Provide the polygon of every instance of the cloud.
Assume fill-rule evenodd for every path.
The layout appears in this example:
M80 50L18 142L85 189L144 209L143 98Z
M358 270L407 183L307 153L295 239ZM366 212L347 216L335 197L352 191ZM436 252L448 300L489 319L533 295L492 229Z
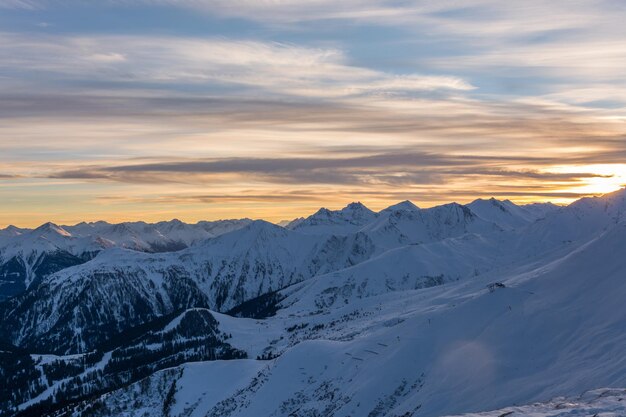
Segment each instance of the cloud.
M206 13L229 17L234 17L266 22L296 22L327 19L372 19L391 18L406 15L408 11L415 9L415 3L407 2L406 6L399 6L397 2L386 0L345 0L341 2L336 2L329 0L281 0L277 1L267 0L239 0L235 1L221 0L106 0L102 1L66 0L63 5L69 7L80 5L97 5L105 7L124 7L140 5L146 7L162 6L187 8ZM55 6L55 2L48 0L0 0L0 7L25 9L50 8Z
M431 64L441 68L453 68L458 71L469 69L480 70L509 68L518 71L524 70L529 71L528 75L538 75L556 77L565 75L569 81L574 78L597 85L599 80L617 80L621 78L619 68L623 68L626 63L626 54L622 40L593 37L565 42L548 42L541 44L529 44L521 45L511 48L504 44L479 53L467 54L431 60Z
M63 170L50 173L47 177L55 179L73 179L155 184L173 182L192 184L207 184L225 180L235 183L253 181L276 186L302 184L327 184L337 186L351 185L389 187L442 184L471 179L491 177L501 181L534 181L559 185L576 185L590 178L609 178L613 176L583 172L557 172L530 170L514 170L493 167L515 164L554 164L555 160L527 157L488 156L423 153L408 150L401 153L391 153L339 158L235 158L149 162L134 161L131 165L88 166L77 169Z
M614 176L587 172L549 172L533 170L520 170L516 171L505 169L479 169L471 170L471 175L482 176L490 176L506 178L507 177L525 179L534 179L556 181L571 182L589 178L611 178ZM447 174L469 174L466 172L462 172L448 171Z
M43 5L42 3L36 0L0 0L0 9L19 9L32 10L36 10L42 7Z
M422 207L426 207L455 200L465 203L472 201L477 198L489 198L495 196L499 198L510 198L514 199L525 198L548 200L573 199L589 196L589 193L546 191L531 188L519 191L511 190L501 190L497 186L481 191L456 190L438 191L428 188L408 191L396 190L379 191L356 189L350 189L339 192L327 189L313 191L295 190L276 190L271 193L260 194L252 190L244 190L235 194L205 194L201 193L191 194L165 194L146 197L126 196L97 196L94 201L98 204L115 205L124 205L133 204L141 206L162 207L171 206L175 207L204 205L231 205L259 207L260 204L279 205L287 204L294 205L299 209L295 214L286 208L284 212L272 212L273 219L281 219L311 214L321 206L340 208L352 201L359 200L364 200L368 202L368 207L379 210L385 207L391 202L410 200L417 203Z
M235 194L171 194L148 197L106 196L98 196L95 200L99 202L108 203L128 203L168 205L193 204L228 203L254 203L308 201L316 202L321 201L325 201L322 194L304 190L288 191L260 194L254 190L243 190Z
M4 118L7 134L12 123L19 124L24 131L46 126L51 135L55 129L64 129L66 136L74 134L75 125L63 127L63 122L87 123L104 127L113 120L122 127L114 134L121 135L124 129L136 131L148 129L153 141L159 136L171 137L176 131L181 135L190 130L206 137L223 135L227 132L244 137L247 132L273 132L276 141L291 134L291 142L307 142L306 137L315 134L321 140L310 142L308 146L321 146L336 133L351 133L368 137L394 135L394 140L383 145L379 141L376 146L389 149L409 141L430 149L454 144L455 149L468 151L479 146L487 146L494 151L520 152L535 147L546 149L545 145L555 145L554 153L564 152L563 145L619 151L624 148L625 129L622 122L606 120L601 112L583 112L542 103L484 101L448 98L416 99L371 98L313 101L303 98L283 99L270 97L255 99L245 97L181 95L139 90L135 92L113 90L85 92L75 94L46 92L29 94L0 92L0 118ZM353 148L345 141L328 144L338 151L342 147ZM18 122L22 118L31 118L36 124Z
M87 57L87 59L92 61L109 63L126 61L126 57L124 55L117 53L97 53Z
M340 49L304 47L291 44L248 40L202 39L171 37L113 36L70 37L64 36L29 36L0 33L0 69L16 79L41 79L42 75L70 82L158 83L170 89L172 84L201 84L203 89L218 86L229 89L230 93L259 90L269 94L327 98L356 96L365 94L425 92L437 90L469 90L473 88L469 83L457 77L440 75L392 74L352 65Z
M339 2L330 0L239 0L234 2L229 0L142 0L145 6L162 6L190 8L213 15L242 18L266 23L281 24L330 20L366 22L384 24L400 24L418 26L430 23L433 27L441 26L439 30L466 34L477 33L505 34L532 32L592 25L594 20L603 15L602 10L620 11L611 0L573 3L567 0L558 0L547 2L540 0L530 0L521 5L506 3L496 0L442 0L435 2L416 0L397 1L393 0L346 0ZM136 1L115 0L108 4L137 4ZM554 19L553 15L558 15L560 19Z
M112 197L123 195L118 206L142 214L170 200L183 204L220 206L225 213L243 206L289 206L290 197L307 205L365 197L380 205L407 197L423 204L492 195L524 201L555 198L562 202L594 192L595 183L611 187L625 180L618 175L626 155L626 84L624 80L623 26L625 7L619 3L601 0L579 2L530 0L521 4L491 0L398 1L394 0L234 0L113 0L97 1L0 0L3 13L55 23L45 31L32 25L27 33L0 33L0 151L4 171L21 176L18 182L4 176L4 197L57 200L61 212L68 207L59 195L76 195L76 201L87 201L95 194ZM171 8L189 9L203 28L163 26L162 17ZM74 17L103 12L103 20L96 26L71 24ZM605 171L588 168L590 164L615 164ZM67 13L62 27L55 14ZM174 14L183 20L190 14L176 10ZM122 22L106 20L124 14ZM32 206L50 207L39 201Z
M273 184L364 184L374 180L381 174L381 168L385 168L387 172L412 169L420 167L432 167L464 164L459 159L439 155L413 152L401 154L383 154L344 158L230 158L206 160L166 161L161 162L135 163L131 165L105 166L89 166L83 168L50 173L49 177L59 179L91 179L137 183L179 182L184 183L210 183L226 179L234 182L252 180Z
M569 0L528 0L522 3L508 2L497 0L443 0L435 1L413 0L345 0L341 1L321 0L142 0L146 7L161 6L192 9L210 16L243 19L259 23L280 30L300 31L332 28L340 31L345 25L386 26L405 31L406 36L424 42L427 37L434 38L434 48L451 41L460 43L461 50L475 52L494 47L505 53L515 51L521 44L561 41L572 33L583 39L597 38L609 34L614 38L623 35L622 26L626 11L619 1L599 0L573 2ZM108 3L117 5L126 4L137 5L136 1L116 0Z

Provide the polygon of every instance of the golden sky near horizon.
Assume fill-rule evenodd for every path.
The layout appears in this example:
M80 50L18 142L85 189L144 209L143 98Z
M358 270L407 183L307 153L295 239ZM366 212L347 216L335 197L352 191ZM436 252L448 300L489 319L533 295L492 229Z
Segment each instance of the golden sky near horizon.
M626 184L626 65L626 7L618 1L530 1L518 4L493 0L424 2L375 0L335 2L329 0L261 2L183 1L96 3L0 0L0 226L33 227L50 220L63 225L85 221L170 220L192 221L248 217L276 221L308 215L322 206L337 209L357 200L376 210L408 198L422 208L453 201L463 203L491 196L520 203L543 201L565 204L579 198L613 191Z

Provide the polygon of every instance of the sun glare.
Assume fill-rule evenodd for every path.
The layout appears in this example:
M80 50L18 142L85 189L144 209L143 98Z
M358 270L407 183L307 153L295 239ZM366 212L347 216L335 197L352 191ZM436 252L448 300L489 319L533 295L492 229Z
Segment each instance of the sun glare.
M560 173L575 173L594 174L598 176L585 178L581 178L580 182L580 186L570 187L562 191L566 191L587 194L603 194L612 192L618 190L626 185L626 164L590 164L592 165L563 166L555 167L550 171Z

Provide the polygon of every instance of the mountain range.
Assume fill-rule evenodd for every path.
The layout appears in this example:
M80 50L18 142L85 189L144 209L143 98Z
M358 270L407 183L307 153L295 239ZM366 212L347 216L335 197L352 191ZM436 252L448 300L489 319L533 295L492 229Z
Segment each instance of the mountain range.
M374 416L519 415L585 415L590 409L599 415L623 415L626 379L626 260L619 255L626 247L626 193L625 189L599 197L584 198L564 207L546 203L523 205L492 199L422 209L407 200L377 212L355 202L340 210L321 209L308 217L277 224L247 219L187 224L176 220L158 223L81 223L70 227L47 223L33 230L10 226L0 232L0 376L8 382L0 391L0 416Z

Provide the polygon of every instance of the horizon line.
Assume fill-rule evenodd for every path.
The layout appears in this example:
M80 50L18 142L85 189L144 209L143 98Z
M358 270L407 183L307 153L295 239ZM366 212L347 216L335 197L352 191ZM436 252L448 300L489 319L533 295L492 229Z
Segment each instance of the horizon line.
M6 230L10 228L14 228L22 230L34 230L47 224L52 224L58 227L74 227L84 223L87 224L106 223L111 225L115 225L131 223L144 223L150 225L154 225L160 223L167 223L177 221L189 225L196 225L202 222L237 221L239 220L264 221L280 226L280 224L311 216L321 209L326 209L332 211L339 211L348 207L353 204L359 204L372 211L378 214L386 209L404 202L409 202L415 205L418 209L422 210L429 209L451 204L457 204L466 206L476 201L481 201L496 200L500 202L509 202L519 207L522 207L535 204L550 204L561 207L566 207L576 202L586 198L597 198L622 191L626 190L626 185L610 192L582 194L579 198L567 203L552 202L547 200L518 203L508 198L484 197L478 197L466 203L460 203L456 201L425 206L417 204L409 199L398 201L381 209L375 210L370 209L367 204L362 203L359 199L355 199L339 208L329 208L324 206L320 206L317 211L304 213L299 215L288 218L288 216L276 216L275 218L283 218L280 220L269 220L263 217L235 216L224 218L207 218L195 220L183 220L179 217L155 219L156 220L111 220L113 219L84 220L76 222L59 222L52 220L47 221L24 226L18 226L15 222L0 226L0 231Z

